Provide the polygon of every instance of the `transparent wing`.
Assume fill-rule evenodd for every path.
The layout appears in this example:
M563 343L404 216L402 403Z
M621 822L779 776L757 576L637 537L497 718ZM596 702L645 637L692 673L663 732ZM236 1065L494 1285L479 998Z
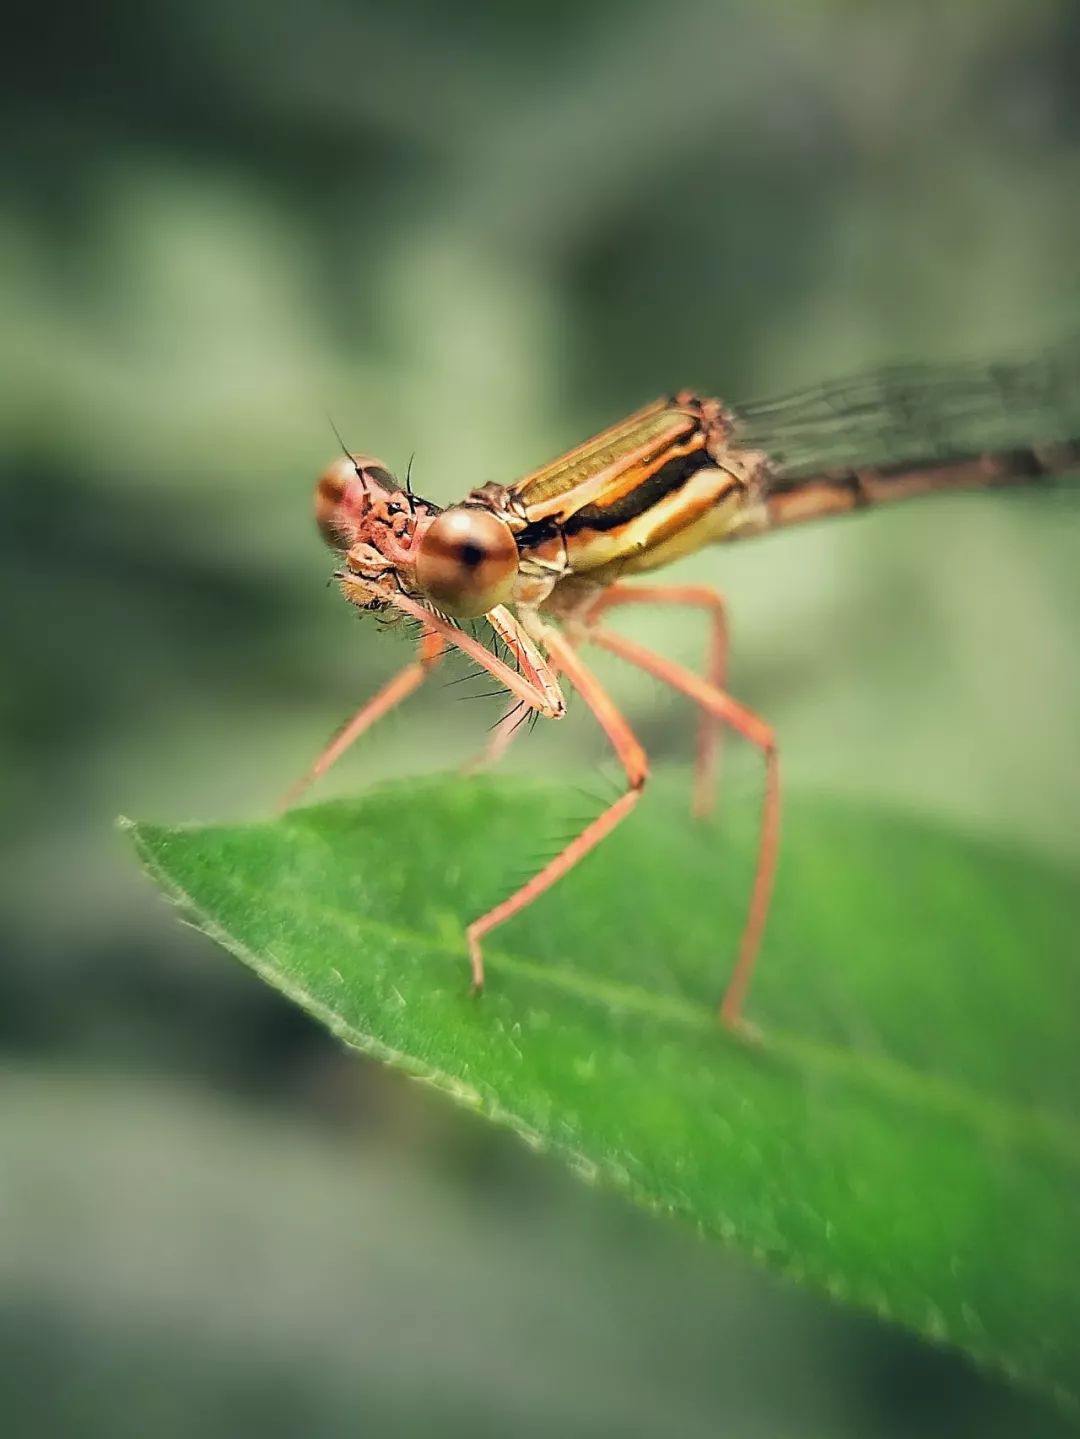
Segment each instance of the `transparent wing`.
M1079 333L1040 355L1000 362L947 365L902 365L735 407L738 442L763 451L773 460L778 483L832 468L942 459L1027 444L1060 442L1080 435L1080 337Z

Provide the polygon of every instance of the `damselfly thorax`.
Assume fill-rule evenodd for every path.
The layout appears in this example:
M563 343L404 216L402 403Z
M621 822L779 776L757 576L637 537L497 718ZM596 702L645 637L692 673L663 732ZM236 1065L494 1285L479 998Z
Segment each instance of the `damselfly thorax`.
M707 545L753 536L778 527L924 493L1023 483L1080 466L1080 441L1071 438L1068 397L1080 421L1080 349L1072 344L1053 356L1013 365L894 371L732 411L687 391L657 401L512 484L481 484L459 504L442 510L401 485L379 460L344 453L325 470L316 490L316 516L325 539L345 557L337 576L346 599L363 609L400 611L420 622L418 657L360 710L288 796L289 803L379 717L416 688L450 646L462 650L504 685L511 701L485 757L494 761L530 714L559 719L565 708L560 680L578 689L615 749L628 781L626 791L524 885L468 927L466 935L475 989L484 981L480 939L555 883L618 824L636 804L647 776L647 759L632 730L579 655L585 644L597 645L642 667L691 699L701 712L693 807L700 815L710 808L717 742L724 725L743 735L764 753L765 783L757 866L738 954L719 1009L727 1023L737 1024L767 915L779 834L779 761L772 729L726 693L727 624L720 593L704 586L625 583ZM699 607L710 616L710 640L702 677L606 628L604 617L611 608L638 603ZM508 652L508 661L457 622L482 617ZM948 442L948 432L962 437L981 424L989 436L1011 439L987 449Z

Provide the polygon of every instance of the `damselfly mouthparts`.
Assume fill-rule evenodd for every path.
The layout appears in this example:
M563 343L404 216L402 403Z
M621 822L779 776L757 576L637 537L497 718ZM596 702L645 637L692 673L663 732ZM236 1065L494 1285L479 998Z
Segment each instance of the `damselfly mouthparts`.
M579 654L590 643L632 662L690 698L701 711L693 805L700 814L710 808L714 754L721 728L728 725L761 750L766 768L757 863L739 949L719 1009L725 1023L738 1024L766 919L779 838L780 788L778 750L772 727L726 693L727 628L722 595L702 585L634 585L626 581L708 544L741 539L787 525L920 494L1032 482L1080 465L1080 343L1037 359L992 366L908 367L734 409L686 391L655 402L543 467L508 485L486 483L444 511L415 495L374 458L344 454L327 467L316 487L316 516L325 539L345 557L336 577L347 600L361 609L398 610L420 623L417 658L366 703L285 799L290 803L376 721L417 687L451 646L462 650L503 685L513 701L494 732L487 758L496 759L529 714L558 718L565 712L560 679L577 688L612 745L625 771L626 789L522 887L469 925L466 934L474 988L484 986L481 940L560 879L635 808L648 774L647 758L635 734ZM697 675L605 627L604 618L614 607L640 603L699 607L710 617L711 637L704 675ZM482 616L509 656L507 661L453 621Z

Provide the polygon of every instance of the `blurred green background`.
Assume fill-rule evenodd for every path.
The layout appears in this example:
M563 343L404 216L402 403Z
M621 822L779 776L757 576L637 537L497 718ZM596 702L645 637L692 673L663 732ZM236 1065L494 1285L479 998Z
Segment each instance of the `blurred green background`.
M521 472L659 392L689 383L737 399L903 358L993 357L1057 340L1080 320L1080 13L1065 0L979 0L948 7L815 3L399 3L111 0L22 10L6 27L0 284L3 871L0 883L0 1410L11 1435L666 1434L1054 1434L1059 1420L954 1361L828 1307L582 1187L408 1083L351 1058L164 910L111 829L116 812L168 820L264 814L338 722L406 659L403 637L357 621L326 583L332 563L310 523L310 485L335 448L329 414L353 447L378 454L438 502ZM722 583L734 612L733 691L778 724L789 781L913 808L1077 862L1080 789L1080 506L1063 491L940 501L694 558L681 572ZM348 756L323 793L462 761L476 750L496 703L434 684ZM659 764L691 753L692 717L650 682L599 662ZM513 766L590 773L604 749L581 710L517 745ZM704 634L640 615L634 632L692 664ZM726 803L755 804L759 768L731 746Z

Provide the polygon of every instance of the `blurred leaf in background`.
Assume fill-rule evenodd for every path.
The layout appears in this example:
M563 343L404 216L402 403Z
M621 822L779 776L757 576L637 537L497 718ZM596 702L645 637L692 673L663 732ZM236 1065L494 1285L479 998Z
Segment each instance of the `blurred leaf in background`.
M292 1121L244 1106L287 1099L299 1132L325 1118L330 1170L359 1142L387 1144L433 1191L429 1230L454 1249L453 1205L487 1195L510 1233L528 1205L566 1204L576 1218L536 1227L557 1250L562 1231L619 1224L583 1195L554 1200L533 1168L430 1114L424 1098L357 1069L259 986L164 921L111 834L114 813L214 819L263 814L338 722L402 662L399 639L358 622L325 586L331 563L310 525L310 482L334 449L328 412L351 444L401 467L414 450L417 485L438 501L526 469L654 394L688 382L736 399L902 358L989 357L1056 339L1080 318L1077 256L1080 21L1066 0L953 6L744 3L317 3L111 4L18 11L0 58L5 121L0 219L0 596L4 611L0 757L4 826L0 1040L26 1074L10 1091L11 1122L43 1141L18 1152L28 1188L44 1182L43 1155L68 1143L57 1084L81 1093L80 1128L115 1125L117 1153L133 1155L159 1112L177 1178L200 1171L199 1116L215 1110L231 1135L260 1124L288 1167ZM723 584L735 615L733 689L778 725L790 778L939 815L1073 862L1078 850L1080 655L1076 507L1059 494L948 501L689 561L680 574ZM999 1394L835 1320L838 1351L821 1427L921 1433L917 1396L866 1385L866 1373L920 1373L909 1388L959 1396L949 1432L986 1432ZM133 1390L150 1338L139 1321L96 1349L93 1316L62 1283L36 1291L28 1278L11 1321L46 1371L66 1370L83 1432L104 1385ZM327 788L456 763L474 750L491 704L435 687L365 741ZM646 681L605 669L658 762L690 752L693 718ZM573 771L603 753L584 714L518 745L515 765ZM93 1164L96 1222L134 1210L141 1181L103 1144ZM173 1232L163 1216L131 1259L165 1331L185 1332L150 1255ZM634 1263L633 1242L604 1241L594 1287L619 1294ZM746 1389L742 1432L806 1429L765 1412L773 1383ZM819 1313L764 1286L753 1290L778 1325L824 1325ZM288 1206L267 1216L267 1252L290 1253L306 1221ZM221 1145L219 1179L261 1204L238 1143ZM153 1364L161 1404L186 1397L165 1348ZM726 803L751 807L757 780L734 761ZM46 1256L54 1234L26 1223L18 1252ZM703 638L689 627L667 647L693 663ZM273 1432L239 1402L229 1432ZM227 1329L238 1375L252 1353L238 1323ZM803 1341L786 1340L779 1363L793 1385ZM698 1367L687 1403L716 1419ZM463 1151L478 1156L456 1189L445 1177ZM432 1381L430 1412L446 1413L447 1385ZM554 1353L544 1367L546 1393L562 1382ZM215 1245L193 1217L191 1243ZM219 1305L208 1286L193 1311ZM719 1307L702 1324L725 1333Z

